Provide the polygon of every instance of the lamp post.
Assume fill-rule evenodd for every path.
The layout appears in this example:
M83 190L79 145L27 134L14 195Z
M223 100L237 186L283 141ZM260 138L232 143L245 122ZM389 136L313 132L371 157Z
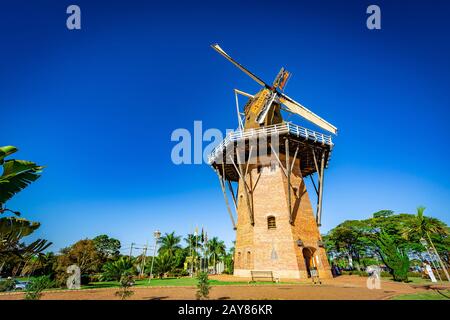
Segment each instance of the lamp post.
M160 238L161 234L162 233L158 230L155 230L153 234L155 240L154 251L152 259L150 272L149 283L149 285L151 281L153 268L155 256L156 256L156 252L158 240Z

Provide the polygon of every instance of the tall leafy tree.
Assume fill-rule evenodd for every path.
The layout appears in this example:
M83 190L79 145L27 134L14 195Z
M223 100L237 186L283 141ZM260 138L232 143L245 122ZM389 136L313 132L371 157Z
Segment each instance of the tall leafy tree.
M18 151L16 147L10 146L0 147L0 163L1 167L0 184L0 214L10 214L10 216L4 216L0 218L0 274L5 266L11 259L20 259L23 263L33 256L42 252L52 244L45 239L38 239L27 245L22 242L23 238L29 236L41 226L38 222L32 222L23 218L19 218L20 214L19 212L6 207L6 202L19 192L38 179L43 168L35 163L30 161L11 159L6 160L4 159Z
M448 228L441 222L437 219L424 216L425 207L419 206L417 209L417 213L415 217L410 226L406 227L404 230L404 236L409 239L415 239L417 242L417 238L422 238L426 239L433 249L437 254L437 250L431 237L430 234L443 236L448 237ZM438 256L442 268L448 280L450 281L450 278L446 267Z
M367 222L355 220L349 220L340 224L329 232L329 233L324 239L326 244L333 246L332 249L339 253L343 253L347 256L350 267L353 267L353 260L358 261L357 268L360 268L360 259L365 250L370 246L370 242L366 235L368 231L368 227Z
M158 275L161 279L164 275L164 274L168 273L174 270L177 266L179 262L180 261L176 258L177 257L172 255L167 251L166 251L151 259L154 259L153 264L153 271L152 269L153 274ZM150 260L146 265L146 272L150 273L152 261Z
M214 267L214 271L217 272L216 267L216 262L219 261L225 256L226 252L226 247L223 241L219 240L218 237L214 237L208 241L207 246L208 254L209 256L209 260L212 262Z
M159 239L159 245L158 254L162 254L166 253L171 256L175 256L176 252L181 249L181 245L180 244L181 240L181 236L176 236L174 231L171 233L167 233Z
M373 218L385 218L393 215L394 213L394 211L390 210L380 210L380 211L373 213Z
M107 235L99 235L93 239L95 246L104 260L105 259L117 258L120 254L120 251L121 245L120 241L114 238L112 238Z
M385 232L382 229L378 234L375 241L380 257L384 263L389 269L394 281L400 281L407 282L408 279L407 274L409 269L410 263L409 258L407 254L404 249L400 249L395 242L395 240Z
M96 272L100 270L102 263L101 256L96 247L93 240L89 239L83 239L85 240L80 240L71 246L67 248L61 249L61 255L58 256L57 263L57 269L59 272L60 277L65 278L65 274L67 269L70 265L75 264L80 268L81 274L91 274Z

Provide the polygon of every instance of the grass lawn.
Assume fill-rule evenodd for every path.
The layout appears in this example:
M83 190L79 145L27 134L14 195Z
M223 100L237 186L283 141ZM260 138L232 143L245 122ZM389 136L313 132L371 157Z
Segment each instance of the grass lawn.
M135 287L144 286L197 286L197 278L184 277L182 278L174 278L156 279L152 279L149 284L148 279L140 280L135 280ZM87 285L83 285L81 289L107 288L114 287L119 287L119 281L109 281L107 282L94 282ZM231 285L246 285L248 282L230 281L209 280L210 285L214 286ZM252 284L274 285L277 283L269 282L253 282Z
M420 293L408 294L396 296L391 299L393 300L450 300L450 290L442 290L439 292L433 290L429 290L431 291Z

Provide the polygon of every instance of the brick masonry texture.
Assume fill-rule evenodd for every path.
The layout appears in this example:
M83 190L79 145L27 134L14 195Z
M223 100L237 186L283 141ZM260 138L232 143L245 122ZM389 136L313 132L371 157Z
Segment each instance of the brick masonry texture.
M314 216L310 200L299 167L299 162L297 158L291 177L292 190L288 191L288 185L287 178L275 157L259 159L260 165L249 165L248 172L245 178L247 184L252 191L249 195L250 205L253 205L254 219L254 225L251 224L250 214L246 200L246 196L242 179L239 181L238 198L238 213L235 252L235 276L250 277L250 270L256 270L272 271L277 278L304 278L308 277L305 255L310 264L317 267L320 278L331 278L331 273L324 248L318 246L318 242L321 238ZM293 224L289 224L288 193L291 192L291 203L293 218ZM268 229L268 216L275 216L276 228ZM285 168L285 156L280 154L280 160ZM303 247L296 244L299 239L303 242ZM312 259L308 258L310 252L314 253ZM246 167L242 164L242 170L245 171Z

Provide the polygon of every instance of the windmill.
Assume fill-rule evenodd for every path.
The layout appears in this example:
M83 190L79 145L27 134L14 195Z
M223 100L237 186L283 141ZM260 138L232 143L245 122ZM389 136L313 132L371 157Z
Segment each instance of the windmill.
M263 87L254 95L235 89L239 129L231 133L209 154L208 161L218 176L226 204L236 236L234 275L248 277L261 272L271 273L278 277L291 278L305 278L319 274L322 278L331 276L326 254L319 230L321 222L324 176L333 146L332 136L283 121L282 110L299 116L331 134L337 134L337 128L302 105L286 95L283 91L292 74L282 67L271 86L265 82L226 53L217 43L211 47ZM314 214L304 180L310 178L317 196L316 214ZM242 113L239 108L238 95L244 95L248 100ZM227 195L231 194L232 206Z
M223 56L260 85L264 88L253 98L252 105L249 109L249 116L246 128L250 128L259 125L268 125L281 122L281 117L277 116L275 119L274 115L279 114L280 107L283 105L283 109L294 114L296 114L313 123L323 129L337 135L337 128L302 105L289 97L282 92L287 83L291 75L286 69L282 68L276 77L272 85L269 85L236 61L223 50L217 43L211 47Z

